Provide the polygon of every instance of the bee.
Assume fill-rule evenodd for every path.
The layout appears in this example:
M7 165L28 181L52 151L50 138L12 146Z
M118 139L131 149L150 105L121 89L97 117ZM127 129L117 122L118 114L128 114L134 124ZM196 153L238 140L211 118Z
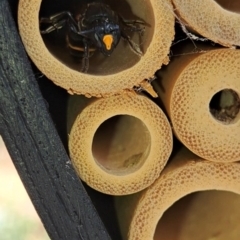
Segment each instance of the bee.
M135 32L142 36L145 29L145 22L140 20L126 20L113 10L106 4L97 2L93 2L86 5L78 14L74 14L69 11L65 11L57 13L46 18L40 18L40 30L41 34L48 34L56 30L58 30L66 26L67 27L66 34L66 41L70 54L80 57L82 62L81 71L83 72L87 72L89 67L89 59L96 50L100 52L105 56L110 56L118 44L121 38L127 41L130 48L133 52L139 56L143 54L138 44L134 43L127 33L128 31ZM43 25L45 25L46 29L42 29Z

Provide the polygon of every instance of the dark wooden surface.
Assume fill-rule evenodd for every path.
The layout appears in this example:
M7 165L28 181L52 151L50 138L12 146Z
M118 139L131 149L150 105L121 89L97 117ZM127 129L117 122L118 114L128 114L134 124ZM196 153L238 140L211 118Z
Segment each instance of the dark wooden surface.
M18 34L15 22L13 21L7 0L1 0L0 3L0 133L3 137L5 143L16 168L35 207L51 239L56 240L64 239L69 240L81 239L85 240L106 239L110 238L90 199L81 182L75 173L70 162L47 109L46 103L43 99L34 75Z

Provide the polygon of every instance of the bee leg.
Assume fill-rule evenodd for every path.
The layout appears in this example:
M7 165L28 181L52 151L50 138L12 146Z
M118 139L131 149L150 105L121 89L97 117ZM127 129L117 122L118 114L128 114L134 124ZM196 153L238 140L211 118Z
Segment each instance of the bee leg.
M89 47L87 42L85 42L84 45L84 54L82 60L82 65L81 72L87 73L86 72L88 71L89 67Z
M138 44L134 43L129 36L122 31L121 35L123 39L127 41L132 51L136 54L141 57L143 54L143 53L140 48Z
M121 17L121 16L119 16L121 24L122 24L123 28L123 29L128 30L135 32L139 32L142 36L143 31L144 33L145 27L147 25L144 21L138 20L126 20ZM143 26L138 26L140 25L145 25Z
M122 18L122 21L126 24L137 24L146 25L146 23L144 21L140 20L127 20Z
M66 11L67 12L61 12L51 16L48 18L40 18L40 25L43 24L50 24L50 26L45 29L40 31L42 35L43 34L47 34L55 30L61 29L61 28L65 26L67 21L71 22L72 25L76 28L77 28L77 23L74 19L71 13Z
M122 38L126 40L128 43L131 49L135 53L140 56L144 55L140 48L138 44L134 43L131 39L127 34L126 31L136 32L139 33L139 37L141 37L145 29L145 26L138 26L141 25L145 25L147 24L143 21L139 20L126 20L119 16L121 28L121 34Z
M131 24L129 25L136 24L143 25L147 25L146 22L145 22L141 20L131 20L125 19L121 16L119 14L119 17L121 21L122 22L127 25Z
M52 25L45 29L40 31L42 35L43 34L47 34L53 31L60 29L65 25L66 21L64 20L61 21L56 23L52 23Z

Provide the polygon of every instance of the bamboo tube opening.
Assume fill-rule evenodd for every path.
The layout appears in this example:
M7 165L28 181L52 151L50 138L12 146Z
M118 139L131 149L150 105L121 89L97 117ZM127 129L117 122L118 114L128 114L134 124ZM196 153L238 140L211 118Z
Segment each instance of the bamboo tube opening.
M215 42L227 47L236 46L240 46L240 34L239 30L240 12L240 4L238 0L226 1L228 0L204 0L200 1L196 0L192 0L191 2L184 0L173 0L173 5L174 3L176 13L183 24L191 31L199 34Z
M232 1L226 0L215 0L220 6L226 10L231 11L236 13L240 13L240 1L238 0L230 0Z
M209 108L212 115L215 119L225 124L235 123L235 122L239 120L240 116L239 112L240 108L240 99L238 93L231 89L224 89L222 90L217 92L212 98L209 104Z
M108 119L101 124L98 128L94 135L92 146L92 151L94 159L104 168L104 170L112 174L121 175L129 174L139 169L143 164L147 158L150 150L151 144L151 136L149 131L145 124L139 119L135 117L128 115L118 115Z
M139 36L139 34L128 31L130 38L137 44L139 44L141 50L145 53L152 39L154 30L154 15L150 1L140 1L136 5L134 0L120 0L117 4L113 1L109 0L105 2L118 14L127 20L142 20L146 23L145 30L142 36ZM89 68L86 74L95 75L107 75L114 74L134 66L141 58L132 51L127 41L122 39L109 57L104 55L97 50L93 53L89 60ZM64 28L51 32L52 33L42 35L43 40L47 48L54 57L70 68L77 71L81 71L81 56L79 57L71 55L66 42L66 37L67 27L62 27ZM78 14L84 6L87 6L81 1L70 0L62 4L61 11L66 11L67 10L74 14ZM47 16L58 13L59 6L55 5L44 11L47 6L49 1L42 1L40 12L39 17L46 17L46 13L47 11Z
M240 188L239 179L240 167L239 163L215 163L201 159L183 147L180 151L175 154L168 165L161 174L159 178L148 188L143 191L136 194L121 197L115 199L115 204L121 232L123 239L129 239L180 240L184 240L217 239L221 240L230 239L236 240L240 239L240 230L239 228L240 214L239 206L240 202Z
M240 218L240 211L239 207L240 201L240 196L236 193L225 191L219 191L212 190L208 191L196 192L185 196L176 202L169 208L165 212L158 222L154 236L154 240L189 240L196 239L194 240L207 239L211 240L218 239L227 239L236 240L240 239L240 230L239 226Z
M207 160L225 162L239 161L240 157L239 145L240 147L239 129L240 125L239 116L240 70L239 66L240 60L240 51L231 49L221 48L202 53L183 55L174 58L164 71L159 71L159 78L153 84L167 111L171 120L175 134L181 142L197 155ZM230 104L226 101L230 98ZM218 91L220 93L213 97ZM219 95L221 100L217 101ZM219 104L223 106L218 107Z
M154 73L164 64L168 64L169 60L168 54L174 37L174 20L173 7L170 0L137 0L122 0L117 2L110 0L106 1L114 11L120 14L127 20L141 20L146 22L144 35L139 37L139 34L126 33L136 45L132 44L137 52L139 47L143 54L139 57L129 46L128 41L122 40L113 51L112 55L108 57L97 51L91 56L89 66L87 73L82 72L87 70L88 61L82 66L82 59L78 58L76 62L72 56L66 46L66 34L63 29L46 34L41 34L40 29L46 31L47 28L42 29L43 25L39 26L39 17L44 17L48 18L54 14L64 11L79 12L78 7L80 1L82 7L84 1L71 0L71 2L54 0L49 1L45 0L20 0L18 7L18 19L19 31L26 50L34 63L43 74L57 85L65 89L71 94L81 94L90 97L105 97L118 94L127 93L135 87L142 86L142 82L146 79L153 77ZM45 23L50 21L44 19ZM82 69L83 66L87 67Z
M69 140L68 144L70 157L73 165L80 178L90 186L98 191L108 194L115 195L123 195L130 194L141 191L154 182L161 172L166 164L172 150L172 134L170 125L163 111L154 103L145 96L128 93L128 95L117 95L106 98L94 99L88 99L82 96L75 95L70 97L68 104L68 126Z

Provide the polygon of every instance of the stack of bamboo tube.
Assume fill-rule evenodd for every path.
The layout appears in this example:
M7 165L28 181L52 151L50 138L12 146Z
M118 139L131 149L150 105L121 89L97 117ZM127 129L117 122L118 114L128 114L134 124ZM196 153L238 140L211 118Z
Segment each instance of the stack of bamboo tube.
M71 94L81 94L86 96L73 96L69 97L68 120L69 148L71 160L80 178L93 188L104 193L115 195L119 222L123 239L187 240L192 239L240 239L240 231L238 224L240 217L238 206L240 202L240 157L240 52L237 48L240 44L240 1L209 0L197 1L171 0L162 0L134 1L128 0L127 4L134 14L148 23L143 41L143 55L139 60L122 42L110 58L99 61L98 56L90 61L89 73L81 73L71 61L66 50L66 55L62 56L62 45L57 46L41 36L39 29L39 12L42 0L19 1L19 30L28 54L39 69L56 84L64 88ZM174 26L175 18L190 41L172 42L174 37ZM146 95L134 92L133 87L138 87L158 96L159 107ZM172 131L182 145L180 150L173 144ZM154 90L147 79L151 78L157 70L156 79L152 83ZM216 220L217 224L209 224Z

